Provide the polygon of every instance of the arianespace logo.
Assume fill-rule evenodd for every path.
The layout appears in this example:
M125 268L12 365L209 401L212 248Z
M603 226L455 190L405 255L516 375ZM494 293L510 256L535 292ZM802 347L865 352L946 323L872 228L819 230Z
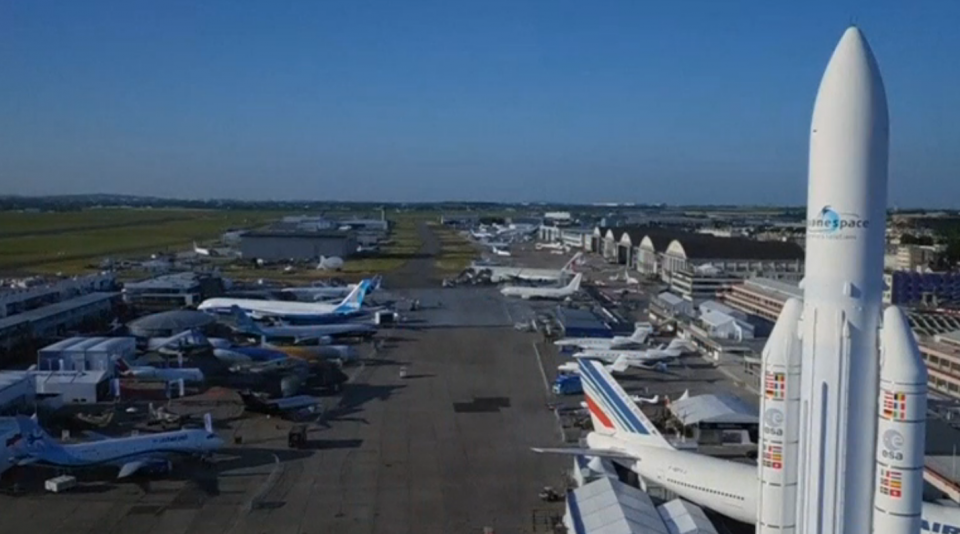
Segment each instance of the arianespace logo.
M818 214L807 222L808 230L808 236L824 237L834 239L849 239L855 237L847 230L864 229L868 227L869 221L854 213L844 212L840 212L828 205L822 208Z

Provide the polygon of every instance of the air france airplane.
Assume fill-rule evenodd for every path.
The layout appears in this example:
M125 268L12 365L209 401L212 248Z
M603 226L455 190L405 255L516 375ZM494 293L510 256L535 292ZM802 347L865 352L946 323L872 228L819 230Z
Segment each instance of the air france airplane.
M216 298L206 299L198 306L198 310L222 314L233 314L233 308L237 307L255 317L277 317L295 319L314 319L327 318L333 316L347 316L355 314L360 311L364 297L370 285L370 280L363 280L339 304L295 302L268 300L226 298Z
M588 349L574 354L574 358L599 360L608 363L614 363L618 361L626 361L638 363L649 363L669 360L677 358L685 351L693 350L689 342L681 339L673 339L668 346L662 346L647 350L610 350Z
M56 442L32 418L19 416L15 419L19 428L18 434L9 440L7 453L12 455L12 464L17 465L43 464L66 468L79 468L103 465L115 465L120 467L118 478L125 478L141 470L158 469L170 470L169 457L175 455L206 456L221 448L224 442L213 430L211 417L208 413L204 419L206 427L202 429L185 429L176 431L119 438L105 438L95 441L66 445Z
M628 467L643 479L661 486L682 498L742 522L755 524L757 518L759 485L757 481L757 467L676 449L668 442L600 363L588 360L580 360L580 373L588 409L595 429L587 434L587 449L551 448L534 448L536 452L582 455L609 458ZM924 530L940 533L960 534L960 509L924 502L922 512Z

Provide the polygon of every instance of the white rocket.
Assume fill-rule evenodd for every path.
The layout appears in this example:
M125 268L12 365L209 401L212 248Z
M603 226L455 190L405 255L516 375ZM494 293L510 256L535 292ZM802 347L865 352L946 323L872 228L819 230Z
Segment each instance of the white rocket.
M908 323L897 307L882 311L882 276L887 199L888 117L885 92L876 61L860 30L852 26L844 33L824 73L814 106L810 143L804 302L788 300L764 351L764 394L761 402L762 424L759 476L761 488L757 532L768 534L861 534L869 529L882 534L916 534L920 527L924 417L926 408L926 371ZM878 398L884 400L893 395L893 410L879 413L883 435L877 442Z

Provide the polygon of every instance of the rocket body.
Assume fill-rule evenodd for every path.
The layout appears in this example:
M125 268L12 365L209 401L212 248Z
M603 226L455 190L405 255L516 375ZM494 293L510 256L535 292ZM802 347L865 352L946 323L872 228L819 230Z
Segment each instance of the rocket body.
M921 522L927 393L927 374L926 367L907 320L900 308L890 307L885 310L881 335L881 361L878 421L878 439L876 445L875 502L872 531L876 534L909 534L921 532Z
M884 88L874 56L858 28L847 29L826 68L816 99L811 128L803 315L801 323L802 367L799 436L798 534L860 534L872 524L877 423L877 393L879 375L878 334L882 303L882 276L887 197L888 115Z
M798 299L787 299L762 354L763 378L760 408L761 426L758 461L760 485L756 532L760 534L793 534L796 530L796 513L798 466L798 445L801 367L801 349L798 331L803 304Z

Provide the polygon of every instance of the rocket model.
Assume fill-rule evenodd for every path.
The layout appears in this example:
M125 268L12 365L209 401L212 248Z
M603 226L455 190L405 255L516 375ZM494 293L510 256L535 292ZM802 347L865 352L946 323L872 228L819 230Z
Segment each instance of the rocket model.
M814 107L810 143L805 276L802 303L791 298L784 307L763 353L764 390L761 402L762 426L759 474L760 492L757 532L765 534L861 534L869 529L882 534L917 534L920 524L926 385L925 367L908 323L898 308L882 309L882 276L887 199L888 115L884 88L874 56L859 29L852 26L844 33L831 58L821 82Z

